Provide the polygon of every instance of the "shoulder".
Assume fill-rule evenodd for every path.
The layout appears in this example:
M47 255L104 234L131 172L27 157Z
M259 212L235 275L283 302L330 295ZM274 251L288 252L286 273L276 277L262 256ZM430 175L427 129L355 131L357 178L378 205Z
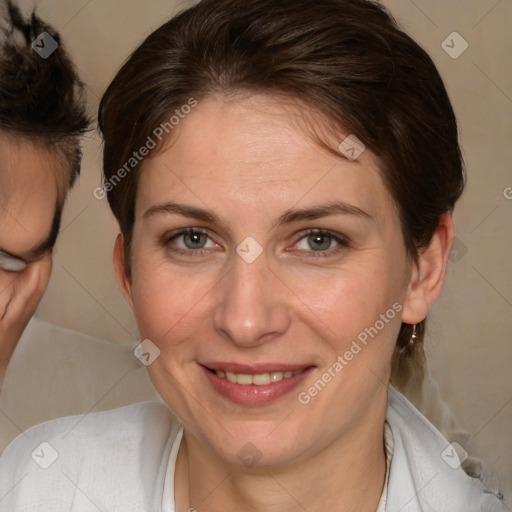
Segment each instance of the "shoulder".
M157 402L144 402L109 411L57 419L34 427L20 435L6 450L0 459L0 510L40 510L42 503L46 504L46 509L55 511L69 510L71 503L86 497L89 503L77 508L81 510L122 510L123 505L130 504L129 509L136 505L142 509L150 509L154 499L154 490L165 469L170 448L181 424L164 404ZM121 473L124 484L121 489L114 483L120 481ZM81 491L78 498L77 489Z
M405 512L421 510L464 510L468 512L496 512L505 510L503 502L487 490L482 482L467 475L461 467L461 447L450 444L438 430L399 392L390 385L388 396L387 420L393 433L394 448L390 471L388 493L388 509Z
M137 402L159 399L145 368L130 350L108 341L64 328L33 317L24 332L9 365L0 396L0 454L19 433L51 419L80 414L90 410L97 404L95 410L109 410Z

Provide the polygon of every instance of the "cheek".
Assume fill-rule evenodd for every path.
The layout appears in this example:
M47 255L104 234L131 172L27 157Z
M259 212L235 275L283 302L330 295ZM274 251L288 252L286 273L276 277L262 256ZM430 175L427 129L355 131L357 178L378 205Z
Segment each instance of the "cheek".
M361 333L372 326L385 314L386 328L381 330L392 337L395 329L387 327L400 324L400 314L395 313L399 306L392 306L401 302L403 293L400 287L395 284L399 282L389 271L385 271L386 261L377 256L371 264L349 265L345 268L332 269L328 271L322 270L306 276L298 273L285 272L281 275L283 282L297 299L297 311L301 312L303 322L316 322L315 330L324 332L327 339L331 340L331 345L339 352Z
M322 408L338 401L340 396L345 396L346 404L331 412L338 418L332 424L341 424L344 420L348 410L357 411L361 409L361 401L371 396L387 380L396 339L401 322L401 312L402 308L400 291L388 277L379 281L381 273L365 272L341 272L336 277L317 279L313 283L297 282L298 294L301 294L307 307L300 321L303 326L310 323L310 330L321 335L324 345L318 344L319 351L322 355L322 365L318 374L319 379L326 378L333 382L315 407ZM315 397L316 389L306 388L300 390L307 399ZM351 398L346 398L347 392Z
M190 275L182 276L177 272L171 272L165 268L152 265L149 259L145 261L134 258L132 270L132 297L134 305L134 312L139 328L142 337L152 339L158 346L164 343L171 344L176 344L183 340L198 324L200 318L204 318L204 310L206 302L205 295L210 287L206 277Z

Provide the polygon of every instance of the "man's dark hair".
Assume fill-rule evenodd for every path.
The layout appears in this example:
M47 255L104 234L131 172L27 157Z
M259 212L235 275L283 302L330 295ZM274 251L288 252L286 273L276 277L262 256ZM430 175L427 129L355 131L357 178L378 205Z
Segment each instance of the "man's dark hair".
M65 178L57 176L59 192L52 232L52 246L57 236L62 210L67 190L73 185L80 172L81 159L80 138L89 128L89 119L86 112L84 97L84 88L69 57L63 48L60 37L56 30L41 21L33 12L27 21L22 15L18 7L9 0L4 2L5 18L0 21L0 131L14 138L20 138L54 151L64 165L66 172ZM52 37L58 45L57 49L45 59L32 48L32 42L44 32Z
M442 80L432 60L420 46L399 28L395 20L380 3L369 0L205 0L156 29L134 52L109 86L100 104L99 123L104 139L104 177L108 183L136 149L144 145L148 135L191 97L199 101L213 94L266 93L301 101L306 108L316 110L337 135L352 133L366 145L379 160L381 175L399 210L404 243L409 257L414 262L429 243L443 215L452 211L464 187L465 180L456 119ZM410 344L413 325L402 323L393 358L392 380L400 386L416 375L420 380L423 374L425 320L416 325L416 343ZM130 245L140 164L117 185L108 189L108 200L123 232L128 273ZM342 157L322 139L317 141Z

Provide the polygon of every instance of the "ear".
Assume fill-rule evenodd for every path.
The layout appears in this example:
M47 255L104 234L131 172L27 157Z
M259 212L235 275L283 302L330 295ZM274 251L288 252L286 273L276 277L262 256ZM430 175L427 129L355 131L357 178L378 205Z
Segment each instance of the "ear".
M402 315L402 322L415 325L425 319L430 308L440 294L445 277L448 260L452 249L454 234L453 221L450 213L445 213L441 219L427 248L423 249L420 253L418 262L413 268L404 303L404 307Z
M124 239L122 234L118 234L115 241L113 256L114 265L117 281L124 298L133 311L132 288L131 277L126 274L125 256L124 249Z

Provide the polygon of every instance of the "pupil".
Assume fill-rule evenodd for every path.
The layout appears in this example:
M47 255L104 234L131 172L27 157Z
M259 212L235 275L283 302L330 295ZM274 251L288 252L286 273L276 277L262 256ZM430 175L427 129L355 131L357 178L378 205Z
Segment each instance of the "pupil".
M329 249L330 243L330 237L322 234L309 235L308 242L310 246L313 250L322 250Z
M202 248L204 245L204 239L202 242L201 237L204 235L200 233L188 233L185 237L185 243L188 248Z

